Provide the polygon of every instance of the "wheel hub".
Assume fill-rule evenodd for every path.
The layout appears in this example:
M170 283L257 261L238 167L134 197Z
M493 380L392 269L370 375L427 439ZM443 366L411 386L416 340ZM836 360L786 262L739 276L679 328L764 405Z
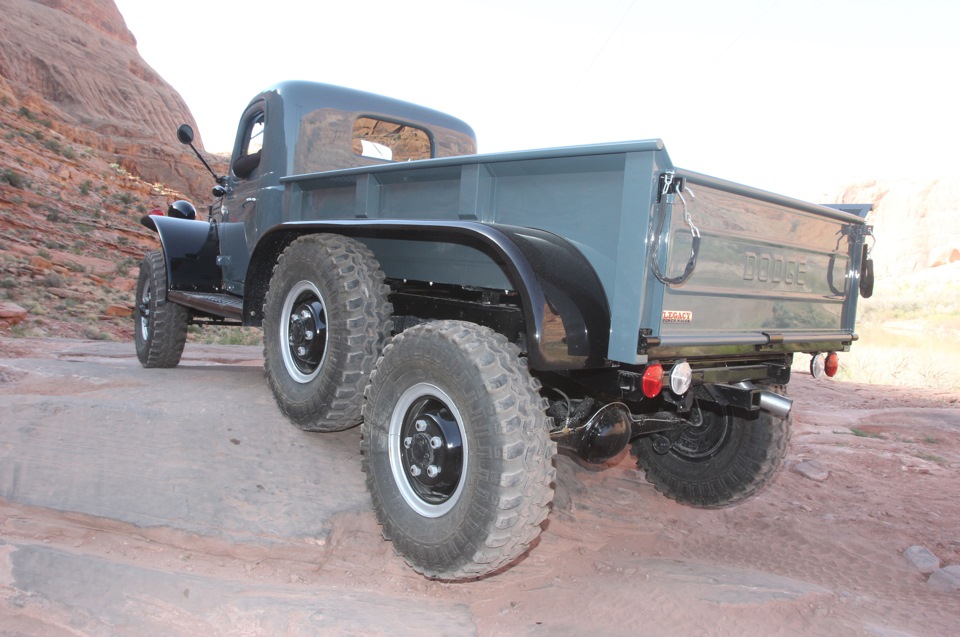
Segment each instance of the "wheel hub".
M724 409L718 413L709 411L705 413L698 408L699 422L699 427L688 427L681 430L676 438L670 442L671 444L662 451L658 451L656 440L653 447L657 453L665 453L671 451L687 460L697 462L710 460L722 449L730 434L731 425L729 416Z
M460 428L454 416L442 402L434 398L423 398L411 405L404 419L399 436L399 452L404 475L408 483L417 497L430 504L442 504L451 498L457 489L463 469L463 443Z
M300 371L306 374L313 372L322 362L325 350L326 338L326 327L324 307L317 298L302 300L296 304L289 317L288 339L289 349L295 364Z

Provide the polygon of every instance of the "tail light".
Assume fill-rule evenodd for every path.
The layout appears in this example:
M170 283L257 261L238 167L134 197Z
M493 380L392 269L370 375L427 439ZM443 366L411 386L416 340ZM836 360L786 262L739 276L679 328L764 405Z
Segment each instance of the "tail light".
M653 398L659 395L663 387L663 367L659 364L654 364L647 367L644 371L642 378L642 391L644 395L649 398Z
M670 387L674 394L680 396L686 393L690 388L692 384L692 370L690 365L685 360L673 366L669 375L669 381Z
M827 354L819 353L814 356L811 362L811 373L813 377L818 379L824 376L831 377L835 376L839 368L839 358L836 352L831 352Z
M829 377L835 376L839 368L839 358L837 352L830 352L826 358L824 369L826 375Z

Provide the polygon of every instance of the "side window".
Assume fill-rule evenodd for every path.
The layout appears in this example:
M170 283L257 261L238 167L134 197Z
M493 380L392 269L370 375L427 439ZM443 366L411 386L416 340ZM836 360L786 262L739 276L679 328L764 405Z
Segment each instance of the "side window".
M239 179L246 179L252 176L260 162L263 143L263 136L265 128L265 117L263 111L257 111L248 119L244 129L244 135L241 143L239 156L234 160L233 171Z
M383 120L371 117L360 117L354 122L352 138L353 151L360 156L388 161L407 161L431 158L433 154L433 146L429 134L424 130L411 125Z
M246 145L245 154L250 155L261 152L263 144L264 120L264 112L259 112L250 123Z

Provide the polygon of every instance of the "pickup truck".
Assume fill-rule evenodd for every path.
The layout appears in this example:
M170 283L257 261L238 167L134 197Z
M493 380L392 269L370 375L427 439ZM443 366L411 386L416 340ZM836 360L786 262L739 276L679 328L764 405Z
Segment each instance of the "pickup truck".
M265 375L281 413L306 431L335 431L361 425L362 468L378 521L399 555L426 577L448 580L475 579L504 569L527 553L551 507L557 450L594 465L610 464L629 448L655 488L673 500L699 507L725 507L753 495L776 475L787 452L792 416L786 389L795 355L808 354L814 376L832 375L855 339L856 302L872 288L865 206L841 209L810 204L675 167L660 139L480 155L470 126L443 113L373 94L316 83L285 81L255 96L241 117L228 175L218 177L206 221L188 201L174 202L166 216L145 216L141 222L158 233L162 249L144 256L136 291L135 336L138 358L145 367L176 367L191 323L262 327ZM185 124L177 136L202 159Z

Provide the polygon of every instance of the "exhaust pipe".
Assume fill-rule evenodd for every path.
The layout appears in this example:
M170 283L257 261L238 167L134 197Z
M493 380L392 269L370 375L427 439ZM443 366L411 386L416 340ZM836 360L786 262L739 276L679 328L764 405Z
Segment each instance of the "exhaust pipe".
M759 391L760 396L759 403L759 408L772 414L780 418L786 418L790 413L792 409L792 399L767 390L761 390L752 383L748 381L743 381L732 386L751 391Z
M790 414L792 407L793 400L786 397L767 390L762 390L760 396L760 408L780 418L786 418Z

